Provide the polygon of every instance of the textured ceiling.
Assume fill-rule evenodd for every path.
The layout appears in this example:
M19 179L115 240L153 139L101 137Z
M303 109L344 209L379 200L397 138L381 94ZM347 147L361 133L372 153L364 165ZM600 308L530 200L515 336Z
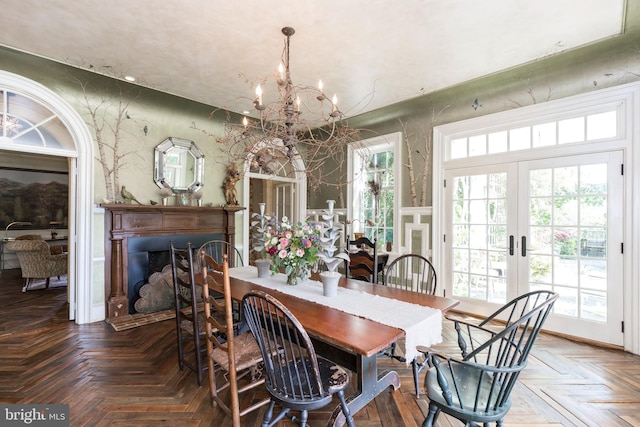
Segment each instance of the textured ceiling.
M200 0L81 0L2 0L3 12L0 16L0 44L115 77L135 75L138 84L232 111L252 110L253 89L250 84L268 78L267 86L274 85L274 77L283 49L282 26L292 26L297 31L291 40L291 75L295 84L313 86L322 78L327 95L337 94L340 109L349 117L622 33L625 0L543 0L529 1L497 0L405 0L394 2L387 0L298 1L266 0L251 2ZM265 102L274 94L266 91Z

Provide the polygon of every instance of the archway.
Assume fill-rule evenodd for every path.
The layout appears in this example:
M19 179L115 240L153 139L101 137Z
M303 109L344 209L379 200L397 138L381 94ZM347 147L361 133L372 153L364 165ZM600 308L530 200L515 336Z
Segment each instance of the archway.
M97 315L92 316L93 284L93 247L92 243L93 221L92 197L94 176L93 171L94 145L92 137L86 125L78 113L62 98L41 84L21 76L0 70L0 91L18 94L36 103L39 107L47 110L55 117L71 136L72 146L53 147L43 144L38 146L21 144L6 136L0 137L0 150L14 151L65 157L69 158L69 252L71 256L69 260L68 288L69 298L69 318L80 324L104 319L104 309L101 318Z
M242 236L243 248L243 259L250 260L250 221L251 213L258 210L251 207L253 202L258 203L265 200L253 201L251 195L251 181L263 180L275 186L286 187L290 189L293 201L291 207L292 216L294 220L301 220L306 216L307 196L307 180L304 163L301 157L296 153L290 158L286 155L287 151L280 139L274 140L261 140L254 148L245 161L242 197L242 206L247 206L247 211L243 212L242 222L244 231ZM260 156L265 153L269 153L267 162Z

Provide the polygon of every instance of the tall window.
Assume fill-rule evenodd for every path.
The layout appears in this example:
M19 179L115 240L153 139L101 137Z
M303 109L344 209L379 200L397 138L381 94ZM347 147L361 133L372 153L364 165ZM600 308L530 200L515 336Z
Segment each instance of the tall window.
M351 202L349 217L352 225L347 229L352 239L356 233L361 233L372 240L377 239L380 243L387 242L393 243L397 233L395 227L398 205L398 171L400 134L396 133L363 141L357 144L357 147L350 147L349 153L350 179L352 183L348 198Z

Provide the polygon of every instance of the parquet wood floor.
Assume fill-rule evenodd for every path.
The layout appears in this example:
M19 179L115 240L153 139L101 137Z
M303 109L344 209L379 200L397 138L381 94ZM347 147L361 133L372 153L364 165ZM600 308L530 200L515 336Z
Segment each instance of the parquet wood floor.
M0 277L0 403L66 403L70 405L71 426L231 426L230 420L210 404L207 385L198 388L195 374L187 370L180 372L177 363L173 319L133 329L117 332L104 322L80 326L68 320L65 288L30 291L23 295L17 270L5 270ZM508 426L640 426L640 357L616 350L602 348L542 334L536 343L528 364L513 394L513 406L505 421ZM384 357L380 365L399 371L403 386L399 391L383 393L355 416L357 427L420 426L429 405L426 397L415 398L410 369ZM324 426L329 416L328 410L312 413L311 426ZM243 418L243 426L260 426L263 410ZM441 415L439 422L444 427L461 425ZM289 422L281 422L277 426L290 426ZM444 341L453 343L447 333Z

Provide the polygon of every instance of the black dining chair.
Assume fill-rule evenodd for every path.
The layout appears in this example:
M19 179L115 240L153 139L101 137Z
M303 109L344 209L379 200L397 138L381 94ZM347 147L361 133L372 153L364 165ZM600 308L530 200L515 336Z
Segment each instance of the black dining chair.
M279 301L271 295L258 291L251 291L243 299L243 314L261 350L264 363L265 384L272 401L266 412L262 426L267 427L273 426L285 417L302 426L308 426L308 412L327 406L331 403L333 395L337 394L348 425L352 427L354 423L345 399L344 391L349 384L349 374L345 369L329 360L317 355L309 336L302 325L290 311ZM276 403L283 408L274 418L273 411ZM290 411L299 411L299 416L292 415Z
M213 259L217 264L222 264L224 254L228 255L229 268L244 266L244 262L240 251L230 243L224 240L209 240L201 245L198 251L198 253L203 251Z
M203 373L206 368L204 361L204 354L207 348L204 346L205 330L204 315L201 294L195 283L195 268L191 243L187 243L186 249L179 249L174 246L174 242L170 241L170 255L173 279L174 299L179 369L183 370L185 366L197 373L198 384L201 385L203 380Z
M434 295L436 291L437 283L437 275L435 269L429 260L424 256L417 254L405 254L393 260L387 268L384 277L384 284L387 286L403 289L408 291ZM420 397L419 374L426 365L426 359L421 356L414 358L411 362L416 396ZM382 353L385 355L405 363L405 358L396 353L396 346L395 342L391 347Z
M378 266L377 239L371 240L366 237L361 237L355 240L351 240L347 239L347 243L346 247L348 252L349 260L347 263L347 277L355 279L374 283L378 283Z
M487 426L494 421L497 426L504 426L503 420L511 407L511 394L521 372L526 366L528 356L539 333L555 302L558 298L558 294L550 291L534 291L521 296L508 303L491 316L478 324L458 320L454 320L461 356L457 357L440 353L426 347L417 347L428 358L430 367L425 378L425 386L429 402L429 412L422 427L432 427L436 422L441 411L462 421L468 426L482 425ZM503 315L507 317L502 319L505 323L497 327L489 323Z

